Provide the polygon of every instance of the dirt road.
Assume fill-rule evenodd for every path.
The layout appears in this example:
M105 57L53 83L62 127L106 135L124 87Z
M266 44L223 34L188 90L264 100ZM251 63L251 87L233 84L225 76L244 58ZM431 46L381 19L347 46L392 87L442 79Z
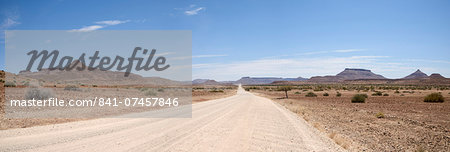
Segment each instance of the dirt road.
M68 123L0 131L0 151L342 151L342 149L294 114L268 99L256 96L244 91L240 86L237 95L221 99L199 103L192 106L192 118L106 118Z

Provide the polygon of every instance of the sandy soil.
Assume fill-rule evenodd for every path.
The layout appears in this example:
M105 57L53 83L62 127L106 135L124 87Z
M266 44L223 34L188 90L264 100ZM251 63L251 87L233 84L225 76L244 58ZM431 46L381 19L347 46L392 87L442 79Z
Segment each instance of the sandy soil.
M423 102L424 96L438 90L415 90L414 93L405 93L412 90L400 90L401 93L396 93L392 90L382 92L390 94L388 96L371 96L372 92L359 92L370 95L365 103L351 103L351 97L358 92L341 90L342 97L336 97L336 91L332 90L315 92L319 97L305 97L306 93L310 91L296 90L289 91L289 99L283 99L285 92L275 91L251 90L255 93L270 98L301 116L312 125L328 135L338 144L352 151L450 151L450 91L444 91L440 90L444 96L446 101L443 103L427 103ZM377 118L376 113L383 113L385 118ZM325 92L329 93L329 96L322 96Z
M342 149L322 134L293 113L272 101L266 98L259 97L239 89L237 95L221 99L204 102L193 105L192 118L106 118L52 125L6 130L0 131L0 151L79 151L165 151L342 151ZM137 115L145 115L148 113L140 113Z

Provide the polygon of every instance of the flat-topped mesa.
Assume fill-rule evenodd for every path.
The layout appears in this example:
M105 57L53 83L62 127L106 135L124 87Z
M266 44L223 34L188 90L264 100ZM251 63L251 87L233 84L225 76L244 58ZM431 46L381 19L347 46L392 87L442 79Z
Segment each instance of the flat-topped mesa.
M371 70L365 69L351 68L345 68L344 72L345 71L350 71L348 70L353 71L360 71L371 72Z
M242 78L234 82L236 84L245 84L243 85L250 84L268 84L272 83L276 81L302 81L307 79L301 77L295 78L291 78L273 77L242 77Z
M438 73L434 73L430 75L429 78L434 79L445 79L445 77L444 77Z
M308 80L311 82L336 82L348 80L352 80L369 79L386 79L384 76L376 74L371 72L371 70L354 68L345 68L345 70L341 72L334 76L322 76L310 77L312 78Z
M345 70L336 75L336 76L341 77L346 80L366 79L386 79L386 78L380 75L372 73L371 70L364 69L360 69L346 68Z

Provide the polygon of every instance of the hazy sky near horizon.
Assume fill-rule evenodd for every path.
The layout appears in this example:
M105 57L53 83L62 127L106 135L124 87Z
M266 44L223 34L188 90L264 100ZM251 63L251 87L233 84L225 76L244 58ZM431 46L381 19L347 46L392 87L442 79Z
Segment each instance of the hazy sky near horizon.
M142 0L122 1L76 1L68 0L18 1L0 0L0 69L4 69L5 53L4 30L74 30L87 32L94 30L192 30L193 70L193 78L204 78L220 80L236 80L244 76L308 77L320 75L334 75L348 67L369 69L388 78L401 78L419 69L428 74L439 73L446 77L450 77L450 0L436 0L430 1L422 0L338 1L331 0L319 1L258 1L254 0L238 1L146 1Z

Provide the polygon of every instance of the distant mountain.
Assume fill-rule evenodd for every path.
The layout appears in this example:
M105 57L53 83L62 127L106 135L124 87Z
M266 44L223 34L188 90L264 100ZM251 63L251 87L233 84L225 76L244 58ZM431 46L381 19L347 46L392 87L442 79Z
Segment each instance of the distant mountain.
M283 78L283 81L300 81L309 80L307 78L299 77L295 78Z
M268 84L272 83L276 81L303 81L308 79L306 79L301 77L295 78L290 78L272 77L242 77L242 78L234 82L234 84L241 84L245 85L252 84Z
M192 84L200 84L205 82L211 79L196 79L192 81Z
M435 73L431 74L428 78L433 79L447 79L441 75L437 73Z
M356 69L346 68L345 70L338 74L336 76L344 78L345 80L349 80L366 79L386 79L384 76L372 73L371 70L361 69Z
M384 76L376 74L371 72L371 70L364 69L360 69L346 68L345 70L339 73L335 76L318 76L312 77L307 81L312 82L336 82L348 80L352 80L369 79L386 79Z
M125 72L111 71L104 71L97 69L91 71L87 70L77 71L79 70L73 69L68 71L66 70L55 70L43 69L40 71L35 72L25 71L21 71L17 76L32 78L38 80L42 80L48 82L64 83L75 84L100 85L175 85L182 84L182 82L174 81L168 79L157 77L143 77L139 75L131 73L128 77L124 77ZM72 62L71 66L76 64L75 68L84 66L86 65L76 60Z
M404 79L416 79L427 78L428 76L428 75L424 73L418 69L418 70L411 74L403 78Z

